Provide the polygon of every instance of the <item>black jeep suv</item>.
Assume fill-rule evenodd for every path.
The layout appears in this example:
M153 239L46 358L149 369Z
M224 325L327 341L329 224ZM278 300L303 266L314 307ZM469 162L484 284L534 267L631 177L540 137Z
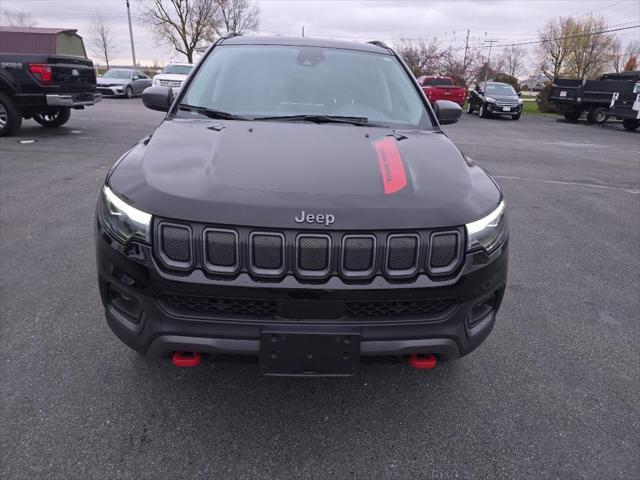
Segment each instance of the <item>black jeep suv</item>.
M196 68L175 100L169 87L151 86L142 96L147 107L168 112L163 124L123 155L107 176L97 207L96 249L100 291L109 326L122 341L139 352L173 357L175 365L197 365L201 353L257 356L264 374L353 374L362 356L401 356L418 368L432 367L436 360L454 359L472 352L491 332L505 289L507 273L507 233L504 198L494 180L455 147L439 126L458 120L462 109L451 102L438 101L432 109L409 70L393 51L380 42L365 44L324 40L233 36L217 41Z

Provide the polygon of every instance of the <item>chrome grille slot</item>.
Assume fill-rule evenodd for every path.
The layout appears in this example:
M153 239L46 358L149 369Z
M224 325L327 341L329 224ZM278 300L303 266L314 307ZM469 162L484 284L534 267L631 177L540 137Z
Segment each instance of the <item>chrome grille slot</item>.
M259 275L272 276L278 276L284 273L285 269L285 238L283 234L271 232L252 232L249 240L250 258L250 267L253 272Z
M193 264L192 233L191 227L186 225L163 222L158 227L160 242L159 255L163 263L170 268L179 269L189 269Z
M206 228L203 233L204 253L203 257L206 270L215 273L234 273L238 270L239 264L239 258L238 234L233 230Z
M459 251L461 246L460 235L459 231L452 231L448 232L438 232L431 235L429 248L428 269L431 274L447 274L454 270L457 266L460 255Z
M391 234L387 239L387 243L385 267L386 273L391 276L398 277L414 275L419 269L418 260L420 243L418 234Z
M322 234L299 234L296 239L296 272L302 276L309 277L324 277L329 274L331 266L331 236Z
M341 272L347 278L366 278L372 275L375 269L376 237L372 235L344 235L342 244Z

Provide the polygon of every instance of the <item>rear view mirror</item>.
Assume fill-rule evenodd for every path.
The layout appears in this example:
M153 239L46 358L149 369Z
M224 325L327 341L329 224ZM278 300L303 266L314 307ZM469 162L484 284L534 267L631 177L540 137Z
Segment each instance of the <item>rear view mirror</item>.
M434 105L434 111L439 122L442 125L452 124L457 122L460 118L462 113L462 108L457 104L451 101L445 100L437 100Z
M173 91L170 87L162 86L150 86L143 91L142 96L143 105L152 110L167 112L172 104L174 98Z

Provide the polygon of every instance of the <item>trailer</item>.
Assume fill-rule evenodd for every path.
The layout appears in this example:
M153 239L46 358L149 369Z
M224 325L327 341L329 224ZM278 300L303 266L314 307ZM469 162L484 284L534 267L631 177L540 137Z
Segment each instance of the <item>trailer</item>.
M605 74L597 80L555 79L548 97L549 101L555 104L559 112L564 115L567 120L574 121L578 120L583 113L587 113L587 119L590 123L601 124L611 117L622 120L626 129L631 130L638 128L638 121L640 117L640 72L625 72L621 74Z

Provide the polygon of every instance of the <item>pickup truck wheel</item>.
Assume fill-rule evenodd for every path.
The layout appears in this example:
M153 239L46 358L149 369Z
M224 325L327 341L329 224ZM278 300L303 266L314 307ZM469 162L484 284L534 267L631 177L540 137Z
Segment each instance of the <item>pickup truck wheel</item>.
M33 115L33 119L42 126L50 128L58 127L64 124L69 120L70 116L70 108L64 107L59 107L61 108L49 109L38 112Z
M636 119L626 119L622 122L624 128L629 131L634 131L640 127L640 120Z
M16 132L20 128L22 121L22 117L19 110L11 98L7 95L3 93L0 93L0 136L9 136Z
M608 110L603 107L599 107L589 112L587 118L590 123L597 124L603 124L607 120L608 116Z
M125 90L125 94L126 98L130 99L133 98L133 91L131 87L132 86L127 86Z

